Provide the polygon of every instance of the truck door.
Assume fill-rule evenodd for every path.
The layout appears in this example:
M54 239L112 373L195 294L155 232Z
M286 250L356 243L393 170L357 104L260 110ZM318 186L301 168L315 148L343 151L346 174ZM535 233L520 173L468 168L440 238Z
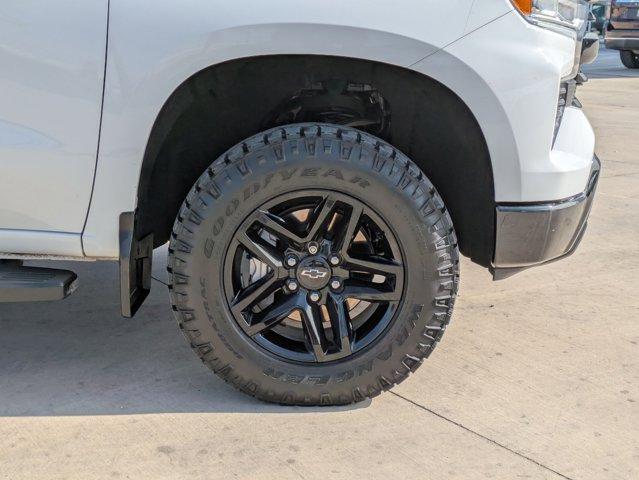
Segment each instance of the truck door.
M28 241L37 231L43 239L49 233L73 240L77 248L90 201L98 144L105 63L108 0L1 0L0 5L0 252L16 253L33 248ZM58 253L43 245L42 253ZM70 254L69 247L59 246L60 250Z

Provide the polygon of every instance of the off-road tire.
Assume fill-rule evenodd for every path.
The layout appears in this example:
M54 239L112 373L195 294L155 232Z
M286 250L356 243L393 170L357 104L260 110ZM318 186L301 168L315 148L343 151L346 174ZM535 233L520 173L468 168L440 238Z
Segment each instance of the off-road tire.
M404 155L383 141L354 129L322 124L298 124L270 130L251 137L219 158L200 177L188 195L176 218L170 242L168 267L172 307L180 328L201 360L220 377L240 390L264 401L293 405L344 405L373 397L401 382L419 367L435 348L451 319L459 278L459 257L456 237L451 219L440 196L421 170ZM264 349L245 334L234 321L222 290L222 267L227 246L243 220L263 203L281 194L305 188L322 188L347 193L375 209L395 230L407 261L402 304L386 330L370 348L340 360L317 364L300 364L283 359Z
M620 50L620 56L621 60L624 66L629 69L639 69L639 56L632 51L628 50Z

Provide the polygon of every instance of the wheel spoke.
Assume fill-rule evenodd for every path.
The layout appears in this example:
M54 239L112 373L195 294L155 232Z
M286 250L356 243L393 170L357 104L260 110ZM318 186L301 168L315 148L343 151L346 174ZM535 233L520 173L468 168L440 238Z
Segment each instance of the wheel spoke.
M267 211L260 211L257 221L262 227L281 239L286 240L287 243L300 244L304 242L304 239L289 229L286 225L287 222L281 218Z
M383 275L400 275L403 271L403 267L401 264L375 256L371 256L366 259L351 257L353 256L346 256L345 261L351 271L352 270Z
M277 270L283 268L283 255L271 245L261 241L250 238L246 232L239 232L236 237L237 241L253 256L259 260L267 264L272 268Z
M334 357L342 357L352 354L352 348L351 344L352 338L352 325L344 299L337 295L331 294L327 302L327 308L332 326L334 342L337 346L338 352Z
M327 195L319 204L310 215L308 222L310 225L306 235L300 236L288 228L287 221L276 215L267 211L261 210L256 220L261 226L287 243L300 245L316 239L320 236L322 229L327 229L335 205L335 201L331 195Z
M357 232L362 214L363 214L363 207L359 204L351 207L350 213L342 219L336 233L336 237L335 241L338 249L342 256L346 257L350 246Z
M302 241L306 242L318 239L321 229L327 230L331 220L335 205L335 200L330 194L320 203L313 213L311 222L312 224L307 234Z
M275 275L271 273L271 274L250 285L242 290L236 295L231 304L231 308L234 313L240 313L259 302L281 287L281 283Z
M252 314L250 325L247 326L245 330L249 336L254 336L263 333L275 326L292 313L292 311L299 307L298 295L288 295L283 301L275 303L261 312Z
M305 330L313 350L317 362L323 362L327 360L327 342L322 321L322 314L319 305L306 302L303 306L302 311L302 316Z
M344 290L344 297L373 302L399 301L401 298L401 293L398 289L391 286L387 282L379 284L352 279L349 279Z

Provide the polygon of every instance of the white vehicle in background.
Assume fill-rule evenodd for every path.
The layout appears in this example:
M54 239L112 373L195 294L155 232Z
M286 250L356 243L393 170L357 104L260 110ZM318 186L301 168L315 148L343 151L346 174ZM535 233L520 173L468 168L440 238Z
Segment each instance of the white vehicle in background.
M579 0L405 0L399 4L382 0L323 1L119 0L4 0L0 6L0 259L0 302L62 299L76 288L77 277L70 271L27 267L24 259L120 261L123 315L133 316L150 290L152 250L169 242L170 299L181 329L203 362L233 385L260 399L286 404L347 404L374 396L406 378L429 356L451 319L459 278L459 251L500 278L570 255L583 236L599 173L594 134L575 97L581 58L593 58L593 51L582 52L588 14L587 4Z

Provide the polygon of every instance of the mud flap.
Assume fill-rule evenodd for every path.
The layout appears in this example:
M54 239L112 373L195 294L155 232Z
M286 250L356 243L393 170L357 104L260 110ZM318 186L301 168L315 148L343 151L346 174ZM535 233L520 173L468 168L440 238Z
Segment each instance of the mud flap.
M119 222L119 233L120 255L119 261L120 269L120 280L121 310L124 317L130 318L134 316L150 293L152 277L153 239L153 235L151 234L139 240L135 236L135 212L125 212L120 215Z

